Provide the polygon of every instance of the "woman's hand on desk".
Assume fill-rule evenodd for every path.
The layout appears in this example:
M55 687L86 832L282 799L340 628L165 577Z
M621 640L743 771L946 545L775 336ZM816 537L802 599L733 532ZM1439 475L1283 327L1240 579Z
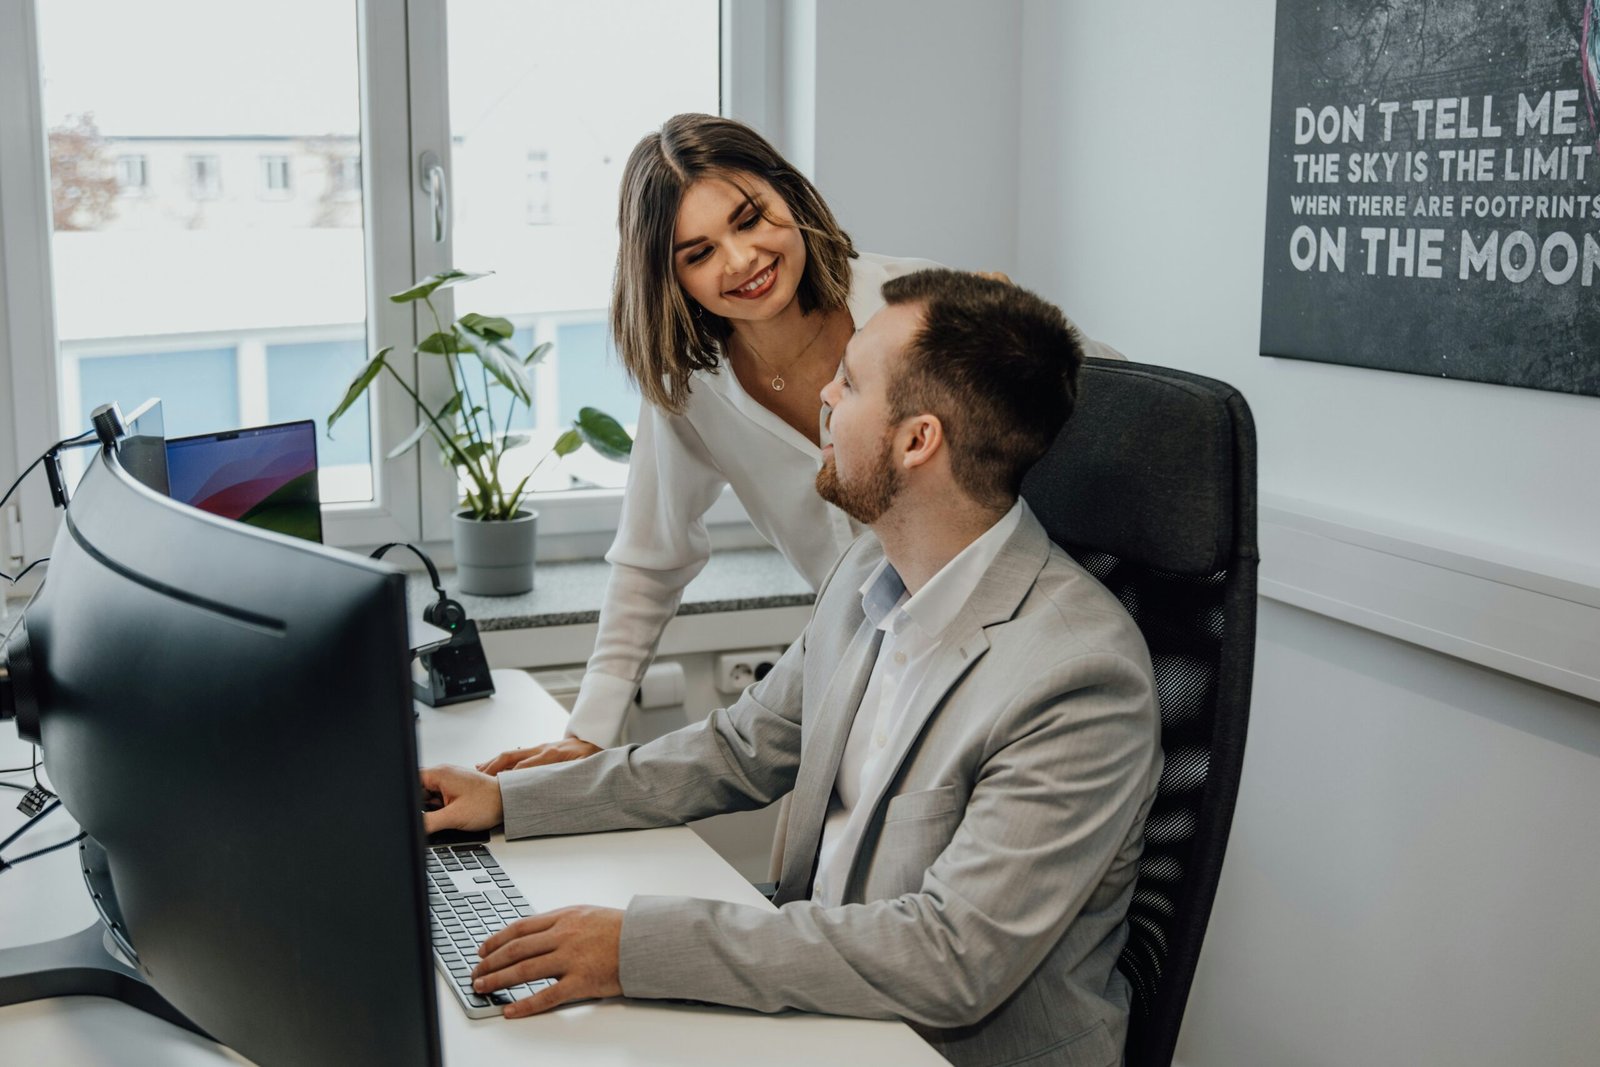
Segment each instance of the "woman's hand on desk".
M503 822L503 812L499 783L492 777L464 767L445 765L421 769L419 773L423 787L428 791L439 794L443 803L441 807L423 812L425 831L430 834L446 829L473 830L489 829Z
M601 751L600 747L576 737L569 735L556 742L520 749L506 751L483 763L477 765L478 770L488 775L497 775L505 770L525 768L576 760Z
M570 1001L623 995L619 974L620 941L624 911L585 905L560 909L517 920L486 940L480 948L481 961L473 971L475 991L484 993L541 979L555 979L555 984L505 1007L503 1014L509 1019L540 1013Z

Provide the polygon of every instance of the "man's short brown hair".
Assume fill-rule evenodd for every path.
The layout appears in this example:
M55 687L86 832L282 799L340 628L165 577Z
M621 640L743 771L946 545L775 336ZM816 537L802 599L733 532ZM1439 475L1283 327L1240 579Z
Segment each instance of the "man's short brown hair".
M951 457L952 472L959 486L978 502L997 507L1015 499L1027 470L1047 451L1074 408L1083 349L1075 330L1057 307L1014 284L949 270L927 270L892 279L881 288L887 305L921 305L924 321L902 356L902 365L886 390L893 420L926 413L939 417Z

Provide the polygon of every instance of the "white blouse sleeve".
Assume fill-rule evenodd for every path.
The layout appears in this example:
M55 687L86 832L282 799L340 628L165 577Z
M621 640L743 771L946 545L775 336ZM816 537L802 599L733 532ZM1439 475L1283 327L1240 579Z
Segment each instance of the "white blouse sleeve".
M605 748L617 744L628 707L666 626L676 612L684 587L700 572L711 555L704 517L727 483L686 416L663 413L646 401L641 408L616 539L606 558L612 566L600 612L596 642L568 725L568 733Z

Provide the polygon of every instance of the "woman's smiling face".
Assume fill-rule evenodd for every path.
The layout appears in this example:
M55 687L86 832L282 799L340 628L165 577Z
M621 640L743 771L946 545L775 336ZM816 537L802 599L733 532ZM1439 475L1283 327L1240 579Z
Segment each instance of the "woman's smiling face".
M794 224L786 204L765 180L743 173L733 181L721 178L703 178L690 185L680 201L673 236L673 259L676 276L686 293L706 310L730 320L768 320L786 309L795 297L807 262L803 234Z

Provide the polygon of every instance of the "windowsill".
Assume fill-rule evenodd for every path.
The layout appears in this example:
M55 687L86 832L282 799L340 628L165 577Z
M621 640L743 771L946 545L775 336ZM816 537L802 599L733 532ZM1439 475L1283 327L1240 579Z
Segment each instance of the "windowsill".
M442 572L446 593L460 602L482 632L596 623L610 568L603 559L568 562L540 562L535 569L535 589L519 596L486 597L461 594L453 571ZM777 550L769 548L721 550L714 553L703 571L688 585L676 614L683 616L811 605L814 593ZM414 611L435 598L425 574L409 574L408 596Z

